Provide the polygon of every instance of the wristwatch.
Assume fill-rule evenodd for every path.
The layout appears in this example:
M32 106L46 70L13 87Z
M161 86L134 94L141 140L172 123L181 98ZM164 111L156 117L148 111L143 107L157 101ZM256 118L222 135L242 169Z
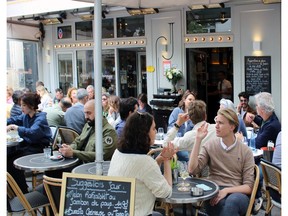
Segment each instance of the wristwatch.
M174 123L174 126L178 129L181 127L176 123Z

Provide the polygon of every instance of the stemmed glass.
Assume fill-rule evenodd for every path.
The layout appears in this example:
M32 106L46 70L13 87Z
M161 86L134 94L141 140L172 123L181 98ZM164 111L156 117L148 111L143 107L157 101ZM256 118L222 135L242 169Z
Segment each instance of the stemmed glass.
M182 182L178 184L178 190L181 191L189 191L190 189L190 184L186 182L185 181L187 177L188 179L189 175L187 164L187 162L184 162L180 164L179 168L179 172L180 176L183 180Z

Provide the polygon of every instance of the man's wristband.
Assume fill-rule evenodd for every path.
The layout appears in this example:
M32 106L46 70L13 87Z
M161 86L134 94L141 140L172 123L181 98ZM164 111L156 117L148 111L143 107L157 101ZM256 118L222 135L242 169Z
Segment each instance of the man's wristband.
M174 126L178 129L181 127L176 123L174 123Z

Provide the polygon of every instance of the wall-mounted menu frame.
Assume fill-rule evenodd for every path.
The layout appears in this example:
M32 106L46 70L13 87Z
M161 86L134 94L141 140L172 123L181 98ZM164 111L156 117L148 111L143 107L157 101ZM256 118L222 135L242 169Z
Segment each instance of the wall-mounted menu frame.
M248 94L252 95L256 94L260 92L267 92L271 93L271 56L245 56L245 90Z
M108 216L117 215L134 216L135 194L135 178L130 178L107 176L103 176L83 174L69 173L63 173L63 179L61 191L59 216L88 215L97 215Z

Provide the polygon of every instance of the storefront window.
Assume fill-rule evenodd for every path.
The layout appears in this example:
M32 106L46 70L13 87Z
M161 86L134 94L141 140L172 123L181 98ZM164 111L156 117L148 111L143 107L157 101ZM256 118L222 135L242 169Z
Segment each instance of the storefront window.
M144 36L145 34L144 15L139 15L141 16L137 16L125 17L117 18L117 37L133 37Z
M58 62L59 80L59 87L63 90L64 94L67 94L68 89L73 86L73 77L72 58L72 53L68 53L66 54L58 54Z
M102 38L114 38L114 28L113 19L109 19L105 18L107 19L102 19Z
M7 86L12 87L14 90L27 88L33 91L37 90L35 84L38 79L38 58L37 60L38 52L38 43L29 41L30 42L24 41L8 40L7 43Z
M93 52L92 50L88 50L84 51L76 51L77 65L77 66L78 88L86 88L89 84L94 85L94 71ZM112 94L115 93L115 61L114 50L102 50L102 87L103 87Z
M197 9L189 11L186 12L186 32L187 34L208 33L227 32L231 32L231 15L230 8L212 8L210 9Z
M57 38L60 39L71 39L72 37L72 27L70 26L59 26L61 27L57 27Z
M76 35L76 40L92 40L93 38L93 34L92 21L84 21L82 22L77 22L75 23Z

